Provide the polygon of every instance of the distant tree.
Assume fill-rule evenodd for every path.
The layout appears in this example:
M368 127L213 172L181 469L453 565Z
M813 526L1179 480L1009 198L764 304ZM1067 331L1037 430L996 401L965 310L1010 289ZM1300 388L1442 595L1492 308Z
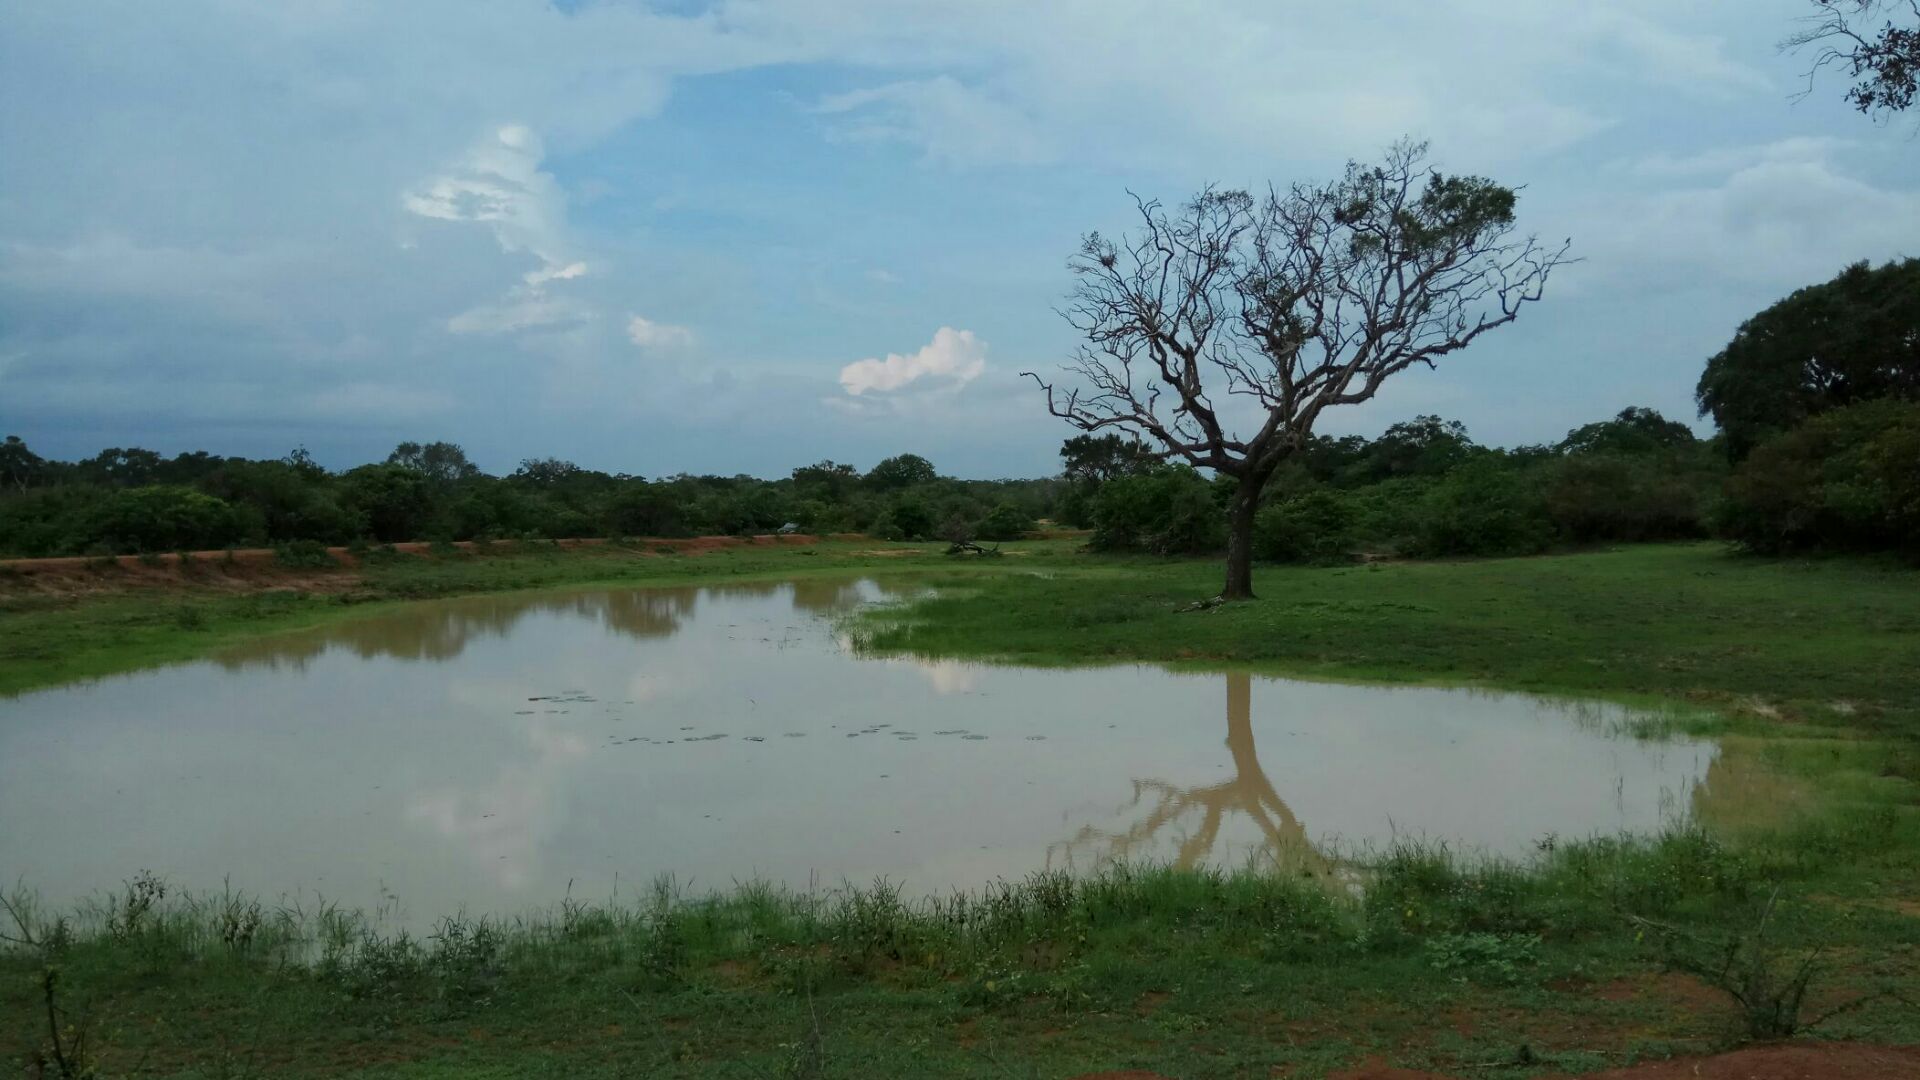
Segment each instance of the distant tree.
M303 445L290 451L281 461L306 480L316 481L324 478L330 474L326 468L318 463Z
M902 539L914 540L927 538L933 535L935 528L935 520L931 509L923 502L914 498L906 498L895 503L888 512L888 516Z
M585 472L581 467L571 462L551 457L536 459L523 459L511 479L536 487L551 488L560 486Z
M867 473L866 480L870 486L883 491L891 491L931 482L937 477L934 466L926 459L914 454L903 454L883 460Z
M1840 66L1853 81L1844 97L1861 112L1872 116L1910 109L1920 88L1920 0L1810 0L1816 9L1808 28L1786 39L1785 46L1797 50L1816 48L1811 77L1828 66Z
M1017 540L1035 526L1033 518L1012 503L1001 503L986 515L978 526L978 538L995 541Z
M341 476L349 503L360 513L375 538L383 542L402 542L421 539L434 508L428 481L422 471L399 464L390 463L379 465L364 465L350 470Z
M462 448L457 444L440 441L424 444L409 441L399 444L387 459L387 464L400 466L417 472L436 485L446 485L478 476L481 471L469 461Z
M222 500L185 487L173 486L147 486L114 492L91 509L87 530L94 542L118 551L159 551L194 550L222 545L235 539L235 522L231 507Z
M93 482L120 487L135 487L153 483L163 460L157 452L141 448L109 448L80 463L79 468L82 475Z
M1736 462L1769 436L1784 432L1826 410L1879 397L1920 398L1920 259L1911 258L1874 268L1864 261L1849 267L1829 282L1800 289L1744 322L1728 346L1708 361L1695 392L1700 413L1711 416L1724 434L1729 454Z
M28 448L27 444L17 435L8 435L0 446L0 484L21 492L38 482L47 470L47 462Z
M1613 419L1588 424L1569 432L1556 448L1563 453L1576 454L1603 453L1642 454L1690 447L1698 443L1693 433L1684 423L1667 420L1656 410L1636 406L1624 409Z
M1096 485L1123 476L1144 474L1158 467L1162 455L1137 437L1126 437L1113 433L1101 435L1080 435L1069 438L1063 442L1060 454L1064 464L1063 475L1069 482L1078 485Z
M1395 423L1367 448L1361 465L1373 480L1414 475L1436 476L1443 474L1472 455L1477 448L1461 422L1444 420L1436 415L1420 415L1413 420Z
M1525 303L1539 299L1550 272L1565 260L1567 247L1543 248L1531 238L1513 239L1516 191L1479 177L1446 176L1426 164L1426 146L1408 142L1393 147L1379 166L1352 163L1339 181L1256 196L1240 191L1204 190L1171 217L1157 201L1138 201L1142 231L1117 243L1090 233L1069 264L1077 279L1064 315L1087 339L1070 371L1081 385L1061 388L1034 375L1052 413L1086 432L1123 431L1151 438L1159 453L1236 481L1229 508L1224 598L1251 598L1252 521L1266 482L1306 442L1324 409L1370 400L1386 379L1416 365L1430 365L1516 318ZM1248 410L1236 401L1259 407L1252 434L1242 434L1234 420Z
M855 487L860 475L852 465L836 463L830 460L824 460L813 465L792 469L791 478L796 488L806 497L837 501L845 497Z

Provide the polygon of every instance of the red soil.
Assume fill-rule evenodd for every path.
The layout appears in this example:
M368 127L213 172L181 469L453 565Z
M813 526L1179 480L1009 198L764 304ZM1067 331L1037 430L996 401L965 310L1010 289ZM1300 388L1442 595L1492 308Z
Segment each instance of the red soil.
M1920 1047L1883 1047L1851 1043L1816 1043L1808 1042L1753 1046L1712 1056L1676 1058L1589 1074L1568 1080L1913 1080L1920 1075ZM1348 1070L1332 1073L1328 1080L1455 1080L1447 1074L1397 1068L1373 1057ZM1123 1071L1086 1074L1073 1080L1176 1080L1147 1072Z

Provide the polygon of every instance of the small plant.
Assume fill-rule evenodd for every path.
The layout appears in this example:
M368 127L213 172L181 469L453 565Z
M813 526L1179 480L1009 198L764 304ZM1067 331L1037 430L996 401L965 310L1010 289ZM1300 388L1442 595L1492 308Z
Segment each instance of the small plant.
M137 558L142 566L150 568L157 568L163 565L164 559L162 553L156 551L144 550L139 552Z
M363 561L367 559L372 551L372 546L365 537L355 536L346 546L346 553L357 561Z
M250 950L264 922L264 914L259 902L233 892L229 889L223 895L215 916L215 928L222 943L230 952L245 953Z
M1436 970L1455 974L1463 979L1510 984L1519 983L1523 970L1535 964L1538 937L1530 935L1502 935L1487 933L1444 934L1427 940L1425 947L1428 964Z
M282 566L300 569L313 569L336 566L334 558L322 542L311 540L294 540L277 545L274 549L276 561Z
M1747 1037L1758 1040L1786 1039L1886 994L1859 997L1807 1019L1801 1016L1810 985L1820 973L1821 946L1798 952L1781 947L1769 937L1779 898L1777 887L1766 901L1751 932L1732 934L1718 941L1685 932L1671 925L1629 916L1634 923L1659 935L1666 967L1695 977L1727 994L1738 1004Z
M107 930L113 939L123 943L138 937L145 928L154 908L167 896L167 885L150 871L142 870L133 878L124 882L125 890L116 900L107 920Z
M200 608L185 603L175 609L174 618L175 625L180 629L190 631L203 630L207 624L206 616Z

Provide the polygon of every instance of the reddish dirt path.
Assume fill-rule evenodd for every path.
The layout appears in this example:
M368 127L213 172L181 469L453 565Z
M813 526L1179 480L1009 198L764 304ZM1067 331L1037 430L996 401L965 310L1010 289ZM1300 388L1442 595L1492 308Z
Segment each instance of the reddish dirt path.
M1676 1058L1588 1074L1564 1080L1913 1080L1920 1077L1920 1047L1884 1047L1852 1043L1818 1043L1810 1042L1753 1046L1717 1055ZM1395 1068L1378 1059L1370 1059L1353 1068L1332 1074L1328 1080L1460 1080L1448 1074ZM1138 1070L1086 1074L1073 1080L1178 1080Z
M358 561L344 546L326 549L339 565L329 568L293 568L280 564L271 548L227 549L190 552L191 567L183 567L179 554L167 553L155 556L69 557L0 560L0 593L20 591L72 595L146 587L190 587L233 590L291 587L320 592L349 590L359 584ZM665 553L697 555L728 548L815 544L819 538L805 534L636 539L622 549L633 557L652 557ZM556 540L561 549L606 547L609 542L601 538ZM435 546L424 541L392 544L397 552L423 555ZM512 551L519 542L505 541L484 546L491 551ZM472 552L477 545L464 541L452 546Z

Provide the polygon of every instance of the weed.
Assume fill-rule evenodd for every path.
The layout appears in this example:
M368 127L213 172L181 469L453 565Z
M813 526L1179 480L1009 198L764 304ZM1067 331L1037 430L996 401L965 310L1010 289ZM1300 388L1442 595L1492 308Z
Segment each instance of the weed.
M1802 1014L1812 981L1821 974L1822 946L1800 949L1783 948L1770 936L1781 892L1777 886L1765 901L1750 931L1736 931L1715 939L1668 924L1635 917L1632 922L1658 935L1667 967L1695 977L1727 994L1739 1007L1746 1037L1760 1040L1786 1039L1890 993L1861 996L1807 1019Z
M107 931L114 940L125 943L141 935L147 928L156 905L167 896L167 884L149 871L143 870L123 883L123 890L111 905L106 925Z
M276 562L285 567L300 569L313 569L333 567L337 563L324 544L311 540L295 540L276 545L274 551Z
M1425 941L1426 962L1437 971L1446 972L1467 980L1514 984L1521 980L1524 970L1535 966L1539 937L1529 935L1504 936L1486 933L1440 935Z

